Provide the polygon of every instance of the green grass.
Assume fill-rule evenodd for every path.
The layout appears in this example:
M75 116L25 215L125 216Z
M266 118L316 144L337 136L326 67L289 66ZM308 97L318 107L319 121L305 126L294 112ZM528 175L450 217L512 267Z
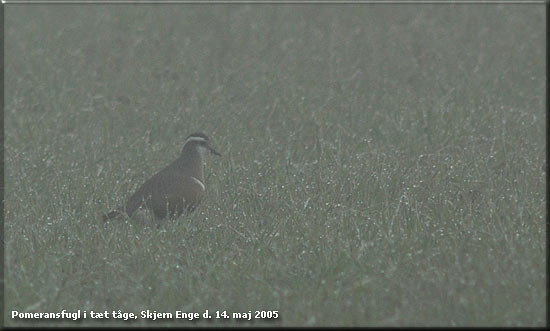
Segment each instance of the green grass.
M533 5L51 5L6 5L5 10L5 325L75 325L70 322L11 320L11 311L58 312L62 310L192 312L278 310L279 319L241 322L232 319L147 321L139 318L131 325L406 326L543 326L546 322L544 5ZM195 213L158 229L123 220L102 227L99 217L125 201L144 181L179 155L185 136L196 131L206 132L224 156L206 160L207 196ZM124 321L87 319L76 325L128 325Z

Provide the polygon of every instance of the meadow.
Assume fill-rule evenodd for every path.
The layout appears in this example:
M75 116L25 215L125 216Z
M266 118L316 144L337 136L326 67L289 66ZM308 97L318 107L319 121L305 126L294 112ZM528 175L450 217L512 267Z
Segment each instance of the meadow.
M191 5L10 5L5 5L4 212L4 325L9 326L499 326L545 326L546 318L545 4L408 5L328 4L290 5L245 4ZM205 167L206 198L192 215L175 219L160 228L141 225L127 218L104 225L100 216L124 202L146 179L178 157L186 136L198 130L207 133L222 157L208 157ZM87 311L88 318L77 321L11 319L11 312L62 312ZM213 318L132 319L115 319L111 311L129 313L203 312L208 309ZM238 320L231 314L264 311L264 319ZM90 319L91 312L111 312L108 318Z

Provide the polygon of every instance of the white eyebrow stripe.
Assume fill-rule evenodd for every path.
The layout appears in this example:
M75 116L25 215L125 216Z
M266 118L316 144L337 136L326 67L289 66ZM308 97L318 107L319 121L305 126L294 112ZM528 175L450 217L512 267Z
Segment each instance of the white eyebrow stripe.
M185 144L191 141L200 141L202 142L207 141L205 139L201 137L197 137L193 136L194 137L190 137L186 140Z
M196 178L192 176L190 177L202 187L203 191L205 190L205 186L201 181Z

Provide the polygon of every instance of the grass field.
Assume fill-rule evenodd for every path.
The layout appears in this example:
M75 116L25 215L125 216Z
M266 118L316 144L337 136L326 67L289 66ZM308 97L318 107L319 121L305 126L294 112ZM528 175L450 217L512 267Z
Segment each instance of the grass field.
M546 324L545 137L545 5L249 5L6 5L5 10L5 286L4 325L75 325L73 321L11 319L11 312L87 311L88 316L76 325L126 326L121 319L90 319L90 311L204 312L208 308L213 319L134 320L130 325L315 326L542 326ZM100 216L124 202L141 183L179 156L186 135L198 131L206 132L223 158L208 158L205 168L206 198L195 213L156 229L125 219L102 226ZM277 311L278 318L241 321L214 317L217 312Z

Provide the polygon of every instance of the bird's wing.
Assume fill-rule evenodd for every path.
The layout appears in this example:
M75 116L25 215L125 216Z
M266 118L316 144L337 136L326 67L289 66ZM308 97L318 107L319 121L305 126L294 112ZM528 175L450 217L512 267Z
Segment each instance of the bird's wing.
M204 193L204 185L191 177L182 176L178 171L167 171L152 183L152 195L151 206L157 216L162 218L166 216L167 211L171 214L175 214L180 215L184 210L196 206L201 200Z
M134 194L129 198L125 208L125 210L128 215L132 215L139 207L145 206L149 206L150 204L152 193L152 189L156 180L154 176L148 180L138 188Z

